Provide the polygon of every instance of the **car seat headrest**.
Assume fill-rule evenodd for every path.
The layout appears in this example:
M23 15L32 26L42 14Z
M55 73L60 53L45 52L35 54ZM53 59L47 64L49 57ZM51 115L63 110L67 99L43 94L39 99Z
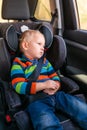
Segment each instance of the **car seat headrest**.
M30 18L30 14L29 10L28 1L26 0L3 0L2 5L2 17L3 19L14 20L26 20Z
M13 25L6 24L2 24L4 25L0 26L0 32L1 38L2 36L5 40L10 50L14 51L15 52L17 50L18 46L18 37L15 29Z
M10 50L16 52L18 48L18 45L19 39L18 35L22 35L20 34L23 32L19 33L18 32L13 25L6 24L2 24L2 26L0 26L0 35L5 39L6 43ZM49 48L51 46L53 38L53 34L51 28L48 26L44 24L41 24L38 29L42 34L43 32L44 38L45 36L46 46L44 47Z
M45 40L45 47L48 48L51 46L53 39L53 35L52 28L44 24L42 24L39 29L40 32L44 34Z

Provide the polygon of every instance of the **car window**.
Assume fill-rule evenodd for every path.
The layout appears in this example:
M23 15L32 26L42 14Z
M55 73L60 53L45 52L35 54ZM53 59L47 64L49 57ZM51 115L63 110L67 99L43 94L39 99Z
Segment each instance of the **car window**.
M40 20L51 21L51 14L50 1L48 0L49 1L45 0L38 0L37 6L35 12L35 13L34 15L36 19Z
M80 29L82 29L87 30L87 0L77 0L78 13L79 15Z

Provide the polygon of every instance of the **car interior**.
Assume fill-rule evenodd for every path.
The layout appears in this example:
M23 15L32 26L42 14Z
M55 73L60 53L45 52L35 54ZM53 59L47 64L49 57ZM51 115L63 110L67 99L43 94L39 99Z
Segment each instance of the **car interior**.
M2 18L8 21L6 22L0 23L0 78L0 130L16 130L14 129L21 130L33 130L33 128L30 118L29 120L29 116L24 110L27 104L27 96L22 98L22 96L18 95L11 87L10 71L13 59L17 56L20 56L19 45L18 47L19 39L19 38L22 32L21 28L24 27L24 30L27 26L30 29L39 30L44 34L46 41L46 58L49 60L60 77L61 83L61 88L60 92L62 90L73 95L78 97L84 101L87 102L87 83L86 79L87 75L86 73L87 71L86 64L87 66L86 59L86 47L87 33L83 31L79 31L77 28L78 26L77 21L77 17L75 17L74 6L75 5L74 0L66 0L68 1L60 0L49 0L49 4L46 5L46 6L50 4L50 8L51 12L49 15L49 10L47 11L47 15L46 20L43 20L43 19L39 13L42 7L44 11L44 8L49 9L45 7L44 7L40 0L31 0L33 1L27 0L3 0L2 3ZM81 130L81 129L69 116L64 113L60 111L56 111L56 114L60 120L61 125L62 125L64 130ZM68 10L70 11L67 11L67 5L68 6ZM41 19L37 18L41 17ZM11 20L13 21L9 22ZM43 15L45 18L44 14Z

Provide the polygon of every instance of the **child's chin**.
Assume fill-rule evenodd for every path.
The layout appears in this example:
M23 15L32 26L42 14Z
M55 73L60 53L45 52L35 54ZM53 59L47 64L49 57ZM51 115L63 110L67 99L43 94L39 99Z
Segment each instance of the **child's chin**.
M40 59L43 55L40 55L36 57L36 59Z
M39 59L43 56L41 56L36 59Z
M39 57L35 57L35 59L39 59L43 56L37 56Z
M44 55L42 55L37 58L39 59Z

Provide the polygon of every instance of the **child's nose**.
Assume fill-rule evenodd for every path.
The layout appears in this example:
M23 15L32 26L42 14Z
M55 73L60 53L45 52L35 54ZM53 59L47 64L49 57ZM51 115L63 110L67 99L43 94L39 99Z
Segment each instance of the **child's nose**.
M44 47L40 48L44 51Z

